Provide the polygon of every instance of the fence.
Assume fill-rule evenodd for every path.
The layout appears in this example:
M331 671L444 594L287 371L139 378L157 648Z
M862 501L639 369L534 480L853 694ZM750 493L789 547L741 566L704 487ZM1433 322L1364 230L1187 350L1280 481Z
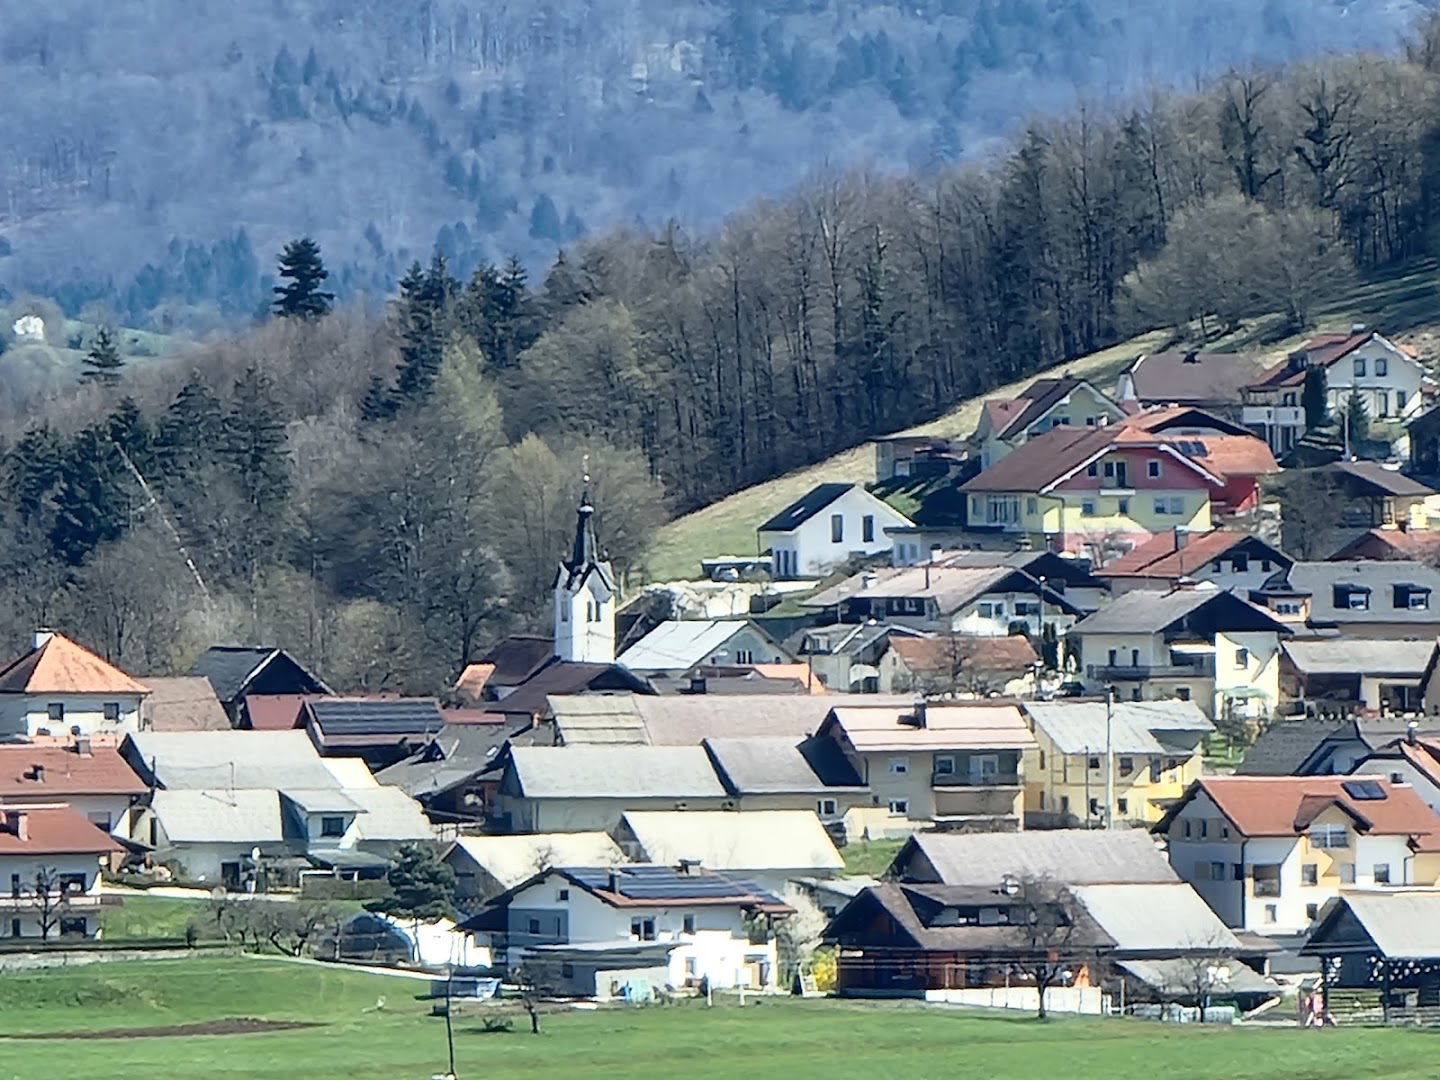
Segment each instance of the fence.
M925 991L925 1001L953 1004L1034 1012L1038 1011L1038 996L1035 987L996 987L990 988L941 989ZM1048 1012L1090 1015L1103 1015L1109 1012L1109 997L1096 987L1052 987L1046 991L1046 1004Z

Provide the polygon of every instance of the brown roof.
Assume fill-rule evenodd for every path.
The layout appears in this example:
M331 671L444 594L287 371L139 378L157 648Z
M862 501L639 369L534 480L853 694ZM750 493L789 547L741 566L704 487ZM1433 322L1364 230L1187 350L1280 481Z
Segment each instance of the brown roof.
M914 674L951 671L958 657L962 668L996 672L1022 672L1033 666L1039 658L1028 640L1024 636L984 637L971 635L925 638L894 635L888 645Z
M1059 378L1040 378L1031 384L1011 403L1021 407L1007 411L1008 415L1004 427L997 427L996 436L1002 439L1008 439L1022 432L1031 424L1040 419L1067 395L1083 382L1078 377L1066 375Z
M1088 428L1074 427L1058 427L1029 440L964 484L962 491L1030 491L1040 489L1101 453L1112 444L1115 432L1111 427Z
M998 434L1005 429L1013 418L1025 409L1028 403L1024 397L1011 400L995 399L986 400L983 404L982 409L985 416L989 419L991 428L994 433Z
M1327 468L1356 481L1362 490L1369 489L1383 494L1404 497L1425 497L1437 493L1430 488L1394 469L1390 469L1377 462L1369 461L1335 462Z
M1186 404L1226 404L1240 402L1240 388L1255 370L1254 359L1243 354L1192 352L1165 352L1141 355L1129 372L1137 398L1142 402Z
M1293 356L1305 354L1306 363L1302 365L1294 364L1289 356L1267 370L1251 385L1256 388L1268 388L1303 385L1308 367L1327 367L1344 357L1377 336L1374 331L1364 330L1359 332L1319 335L1305 342Z
M1188 576L1252 536L1248 532L1216 529L1208 532L1181 533L1176 530L1168 530L1155 535L1096 572L1103 577L1118 576L1172 579ZM1185 535L1185 544L1178 545L1179 535Z
M115 694L147 694L148 688L121 670L63 635L54 633L37 649L33 649L0 671L0 693Z
M179 677L148 677L146 683L151 692L142 705L143 726L149 730L164 732L227 730L232 726L208 679L203 676L183 676Z
M1359 558L1432 562L1440 558L1440 531L1387 529L1376 528L1368 530L1352 540L1329 557L1329 561L1344 561Z
M288 730L303 726L303 712L305 704L314 695L288 694L270 695L249 695L245 698L244 707L249 726L252 730Z
M496 665L492 663L470 663L463 669L454 686L456 692L474 701L481 701L487 683L496 669Z
M551 661L555 657L554 639L536 635L511 635L500 642L479 661L493 666L487 682L502 686L516 686L528 679Z
M1361 831L1377 835L1407 835L1428 843L1440 836L1440 818L1410 786L1394 784L1384 777L1356 776L1298 777L1243 776L1203 778L1195 786L1206 793L1244 836L1293 836L1302 831L1325 807L1336 805L1355 818ZM1377 783L1384 794L1384 799L1355 799L1344 786L1362 780Z
M79 753L74 746L0 745L0 800L22 796L60 799L66 796L91 795L136 795L144 793L149 789L114 747L96 747L88 754Z
M799 682L808 694L824 695L829 692L820 678L815 678L809 665L802 663L761 663L750 665L752 669L767 679L776 680L791 680Z
M61 854L99 854L119 850L119 845L112 837L74 810L66 806L17 808L25 815L26 840L22 840L12 831L0 826L0 856L15 855L31 856ZM0 807L0 812L8 808Z

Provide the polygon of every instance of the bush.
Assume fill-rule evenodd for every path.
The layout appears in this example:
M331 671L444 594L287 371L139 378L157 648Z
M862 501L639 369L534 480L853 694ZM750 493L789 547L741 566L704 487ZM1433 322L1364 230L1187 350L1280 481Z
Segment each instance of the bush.
M320 876L308 876L302 879L301 896L306 899L327 900L367 900L379 898L388 892L388 885L385 879L352 881Z

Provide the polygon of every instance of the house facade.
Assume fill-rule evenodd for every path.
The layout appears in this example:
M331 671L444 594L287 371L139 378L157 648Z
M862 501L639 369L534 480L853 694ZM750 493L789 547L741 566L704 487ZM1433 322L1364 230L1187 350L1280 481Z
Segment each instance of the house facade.
M1027 815L1066 826L1098 827L1106 822L1107 771L1112 778L1116 802L1108 809L1111 822L1154 824L1203 772L1204 738L1214 730L1211 722L1193 701L1111 702L1081 701L1028 702L1022 706L1038 744L1025 761L1025 806ZM1107 766L1107 746L1112 763Z
M1095 428L1124 419L1125 413L1112 399L1083 379L1067 375L1059 378L1038 379L1012 400L988 400L983 404L980 421L970 443L979 455L982 468L989 468L1025 442L1056 428Z
M1346 888L1387 887L1414 884L1418 872L1435 881L1428 864L1440 832L1440 818L1407 786L1393 784L1387 777L1357 775L1349 777L1214 777L1197 780L1154 829L1167 839L1169 859L1177 874L1195 888L1227 926L1268 934L1302 933L1314 920L1323 905Z
M0 939L47 939L95 937L100 931L99 892L101 865L120 849L114 838L67 805L0 806Z
M1294 561L1280 549L1251 533L1234 529L1217 529L1197 534L1178 528L1156 535L1096 572L1116 595L1134 589L1171 589L1186 583L1205 583L1243 595L1260 588L1276 573L1288 570Z
M679 676L698 666L737 666L794 663L794 657L754 622L746 619L709 620L665 620L621 653L616 662L643 676Z
M125 829L128 812L150 789L125 761L115 747L97 747L82 739L65 746L41 745L0 745L0 804L16 807L63 803L105 832Z
M757 527L759 550L771 550L773 576L782 580L821 577L854 556L880 554L893 546L887 528L911 526L910 519L857 484L829 483L819 485Z
M584 945L593 949L648 944L664 947L662 965L670 987L696 986L704 979L714 988L775 989L778 977L778 959L772 926L794 912L783 900L745 881L691 866L626 865L611 867L560 867L544 870L492 900L461 928L488 936L495 962L513 968L552 947Z
M149 691L146 686L68 638L47 629L35 632L32 650L0 671L0 738L61 741L86 738L114 746L130 732L140 730L142 702Z
M1279 394L1282 402L1302 390L1307 372L1316 367L1325 370L1328 406L1333 411L1342 411L1353 394L1362 401L1372 419L1407 418L1422 412L1433 387L1418 359L1411 352L1358 323L1347 333L1321 335L1309 340L1279 364L1269 370L1246 389L1257 402Z

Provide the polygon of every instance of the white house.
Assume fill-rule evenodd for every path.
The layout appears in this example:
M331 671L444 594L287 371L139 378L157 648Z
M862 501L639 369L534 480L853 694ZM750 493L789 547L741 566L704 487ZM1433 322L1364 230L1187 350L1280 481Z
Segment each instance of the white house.
M1415 355L1359 323L1346 332L1313 337L1247 389L1252 396L1259 391L1301 393L1308 370L1317 368L1325 371L1329 408L1341 414L1353 393L1363 402L1371 418L1407 418L1425 410L1425 396L1434 388Z
M979 423L971 439L972 446L978 451L982 468L988 468L1017 447L1032 438L1058 427L1097 427L1122 420L1126 414L1112 399L1083 379L1069 374L1056 378L1039 378L1013 400L993 399L984 402Z
M738 666L761 664L793 663L795 658L751 620L665 620L624 651L616 662L641 675L680 675L699 665Z
M1381 887L1411 884L1417 854L1440 850L1440 818L1411 788L1382 777L1357 775L1346 777L1213 777L1197 780L1154 828L1167 838L1170 863L1178 875L1193 886L1227 926L1268 934L1292 934L1307 929L1325 902L1347 887Z
M760 551L771 550L773 574L778 579L821 577L853 556L877 554L891 549L892 541L885 529L913 525L908 518L858 484L826 483L819 485L760 525L757 530Z
M445 852L442 858L455 874L457 883L456 896L462 907L469 907L478 901L487 900L523 882L542 870L561 865L612 866L628 861L624 853L607 832L600 831L591 832L466 836L459 836Z
M0 671L0 739L65 739L86 737L115 744L128 733L140 730L142 702L149 691L146 686L66 637L48 630L36 631L32 649Z
M775 989L779 975L773 924L794 912L782 899L749 882L688 865L674 866L646 865L595 868L555 867L541 872L496 898L461 928L487 935L496 962L513 968L527 962L529 954L554 946L626 949L638 945L653 945L662 953L667 984L673 987L695 986L704 978L715 988Z
M150 790L114 747L95 747L88 740L79 739L65 746L28 744L0 746L0 803L13 807L64 803L106 832L126 827L129 809Z
M0 806L0 939L28 938L93 937L99 933L99 887L101 866L120 848L113 838L76 811L62 804L16 806Z
M620 847L635 861L671 865L687 862L753 883L782 896L794 878L831 877L844 871L844 862L818 816L811 810L749 810L740 812L627 812L615 832Z

